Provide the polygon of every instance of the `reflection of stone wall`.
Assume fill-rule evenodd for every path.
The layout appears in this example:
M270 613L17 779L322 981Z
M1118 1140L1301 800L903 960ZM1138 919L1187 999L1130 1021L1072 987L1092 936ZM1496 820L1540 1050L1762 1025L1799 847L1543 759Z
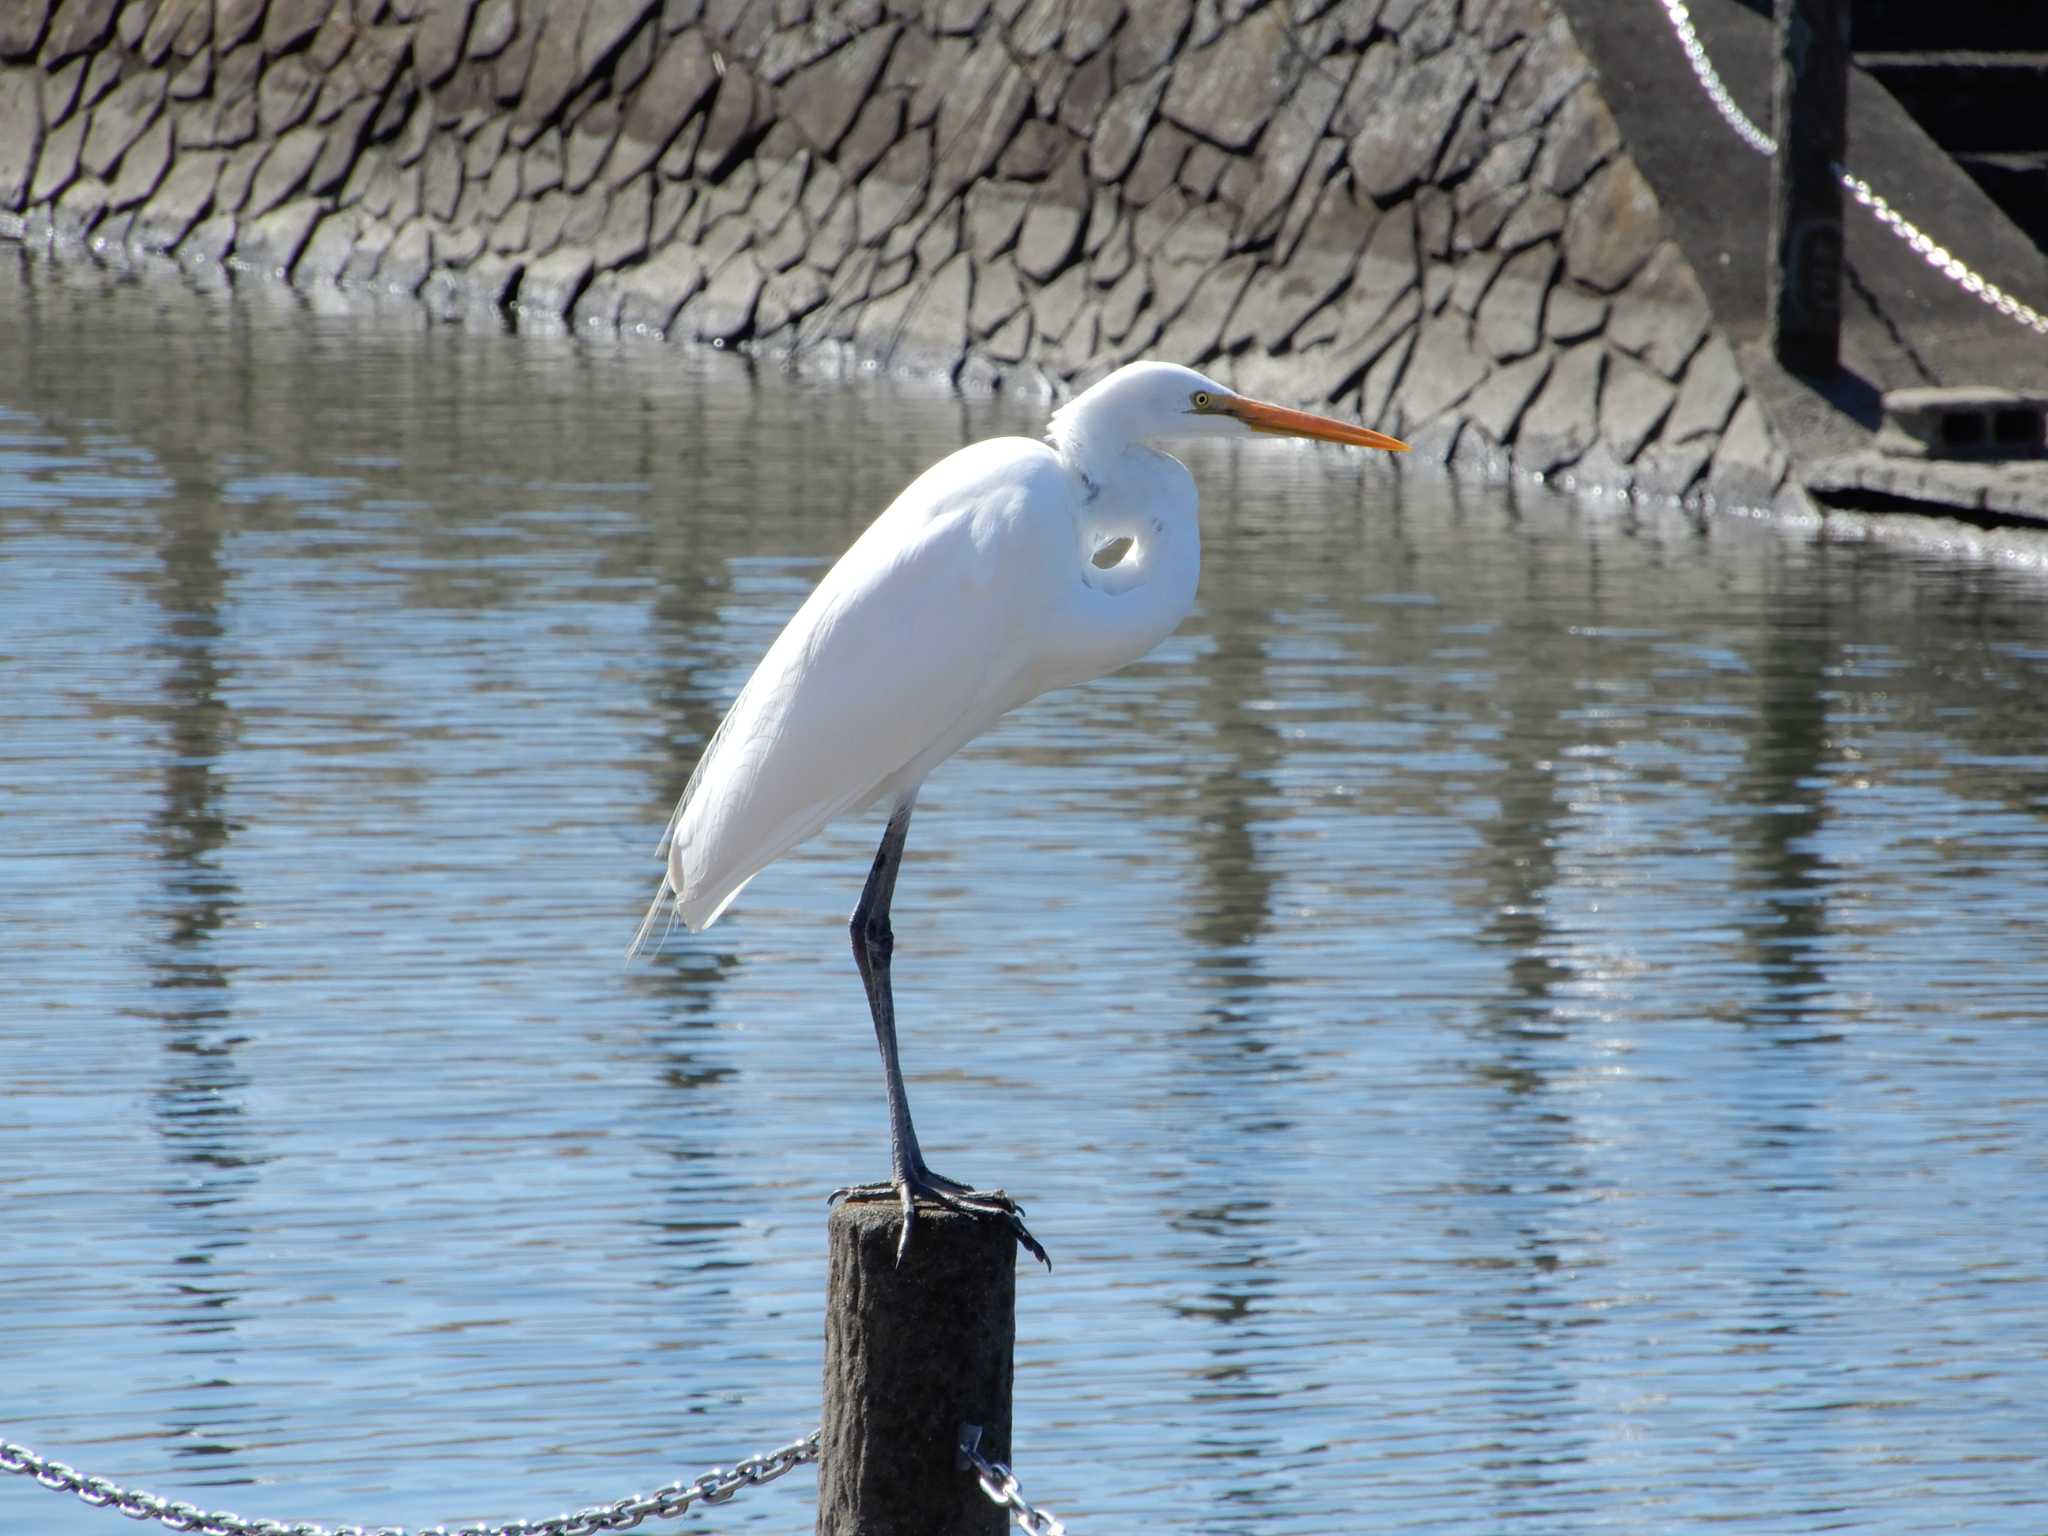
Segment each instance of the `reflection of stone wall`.
M1339 409L1411 437L1434 458L1767 501L1785 469L1554 0L1255 0L1223 5L1144 0L7 0L0 4L0 233L288 272L292 281L416 292L441 309L512 303L528 325L548 316L777 349L846 341L860 354L939 363L972 380L1040 372L1066 382L1140 354L1210 365L1240 388Z

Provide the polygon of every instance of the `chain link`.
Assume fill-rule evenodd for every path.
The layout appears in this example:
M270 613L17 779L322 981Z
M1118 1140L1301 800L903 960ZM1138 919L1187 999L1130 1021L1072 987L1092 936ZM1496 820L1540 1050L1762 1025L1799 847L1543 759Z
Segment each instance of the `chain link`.
M2037 333L2048 337L2048 317L1976 272L1906 218L1864 180L1836 162L1829 166L1856 202L1933 267L1982 302ZM1701 87L1730 128L1754 150L1768 157L1777 154L1777 142L1737 106L1706 52L1682 0L1659 0Z
M0 1441L0 1471L29 1477L45 1489L74 1495L93 1508L111 1508L132 1519L154 1521L174 1531L203 1536L596 1536L600 1533L631 1530L647 1520L678 1518L694 1505L726 1503L742 1489L770 1482L820 1457L820 1430L766 1454L745 1458L730 1469L714 1468L688 1483L674 1482L644 1495L635 1495L546 1519L485 1526L430 1527L411 1533L402 1527L325 1526L244 1517L230 1512L202 1510L197 1506L122 1487L102 1477L92 1477L13 1442Z
M978 1426L967 1425L962 1427L961 1459L976 1473L980 1488L990 1501L1011 1511L1019 1528L1030 1536L1067 1536L1065 1526L1049 1511L1034 1505L1024 1498L1017 1477L1007 1464L986 1458L978 1448L981 1431Z

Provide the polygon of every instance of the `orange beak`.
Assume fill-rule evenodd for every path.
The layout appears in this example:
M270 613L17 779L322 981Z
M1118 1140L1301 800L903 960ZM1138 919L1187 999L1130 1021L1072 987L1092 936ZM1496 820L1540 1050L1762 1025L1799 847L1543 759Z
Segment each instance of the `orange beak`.
M1279 406L1241 397L1218 401L1215 409L1242 421L1253 430L1273 434L1300 437L1396 452L1407 452L1410 446L1400 439L1360 426L1312 413Z

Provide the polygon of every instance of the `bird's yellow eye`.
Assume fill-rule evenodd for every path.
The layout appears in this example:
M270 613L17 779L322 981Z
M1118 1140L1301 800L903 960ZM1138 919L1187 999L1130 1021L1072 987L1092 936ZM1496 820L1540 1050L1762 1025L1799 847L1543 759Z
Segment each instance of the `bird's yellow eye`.
M1207 410L1211 404L1211 395L1205 391L1195 391L1191 397L1191 404L1193 409L1198 412Z

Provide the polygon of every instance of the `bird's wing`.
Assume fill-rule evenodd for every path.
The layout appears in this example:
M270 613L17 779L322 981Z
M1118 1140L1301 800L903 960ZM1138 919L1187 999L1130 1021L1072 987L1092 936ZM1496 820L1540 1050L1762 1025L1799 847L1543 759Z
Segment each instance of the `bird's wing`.
M914 789L925 772L1014 706L1042 689L1037 664L1050 623L1074 579L1073 492L1066 473L1043 444L1001 438L954 454L916 480L835 565L773 644L708 746L671 824L666 891L674 891L678 916L693 930L710 924L753 875L839 815Z

